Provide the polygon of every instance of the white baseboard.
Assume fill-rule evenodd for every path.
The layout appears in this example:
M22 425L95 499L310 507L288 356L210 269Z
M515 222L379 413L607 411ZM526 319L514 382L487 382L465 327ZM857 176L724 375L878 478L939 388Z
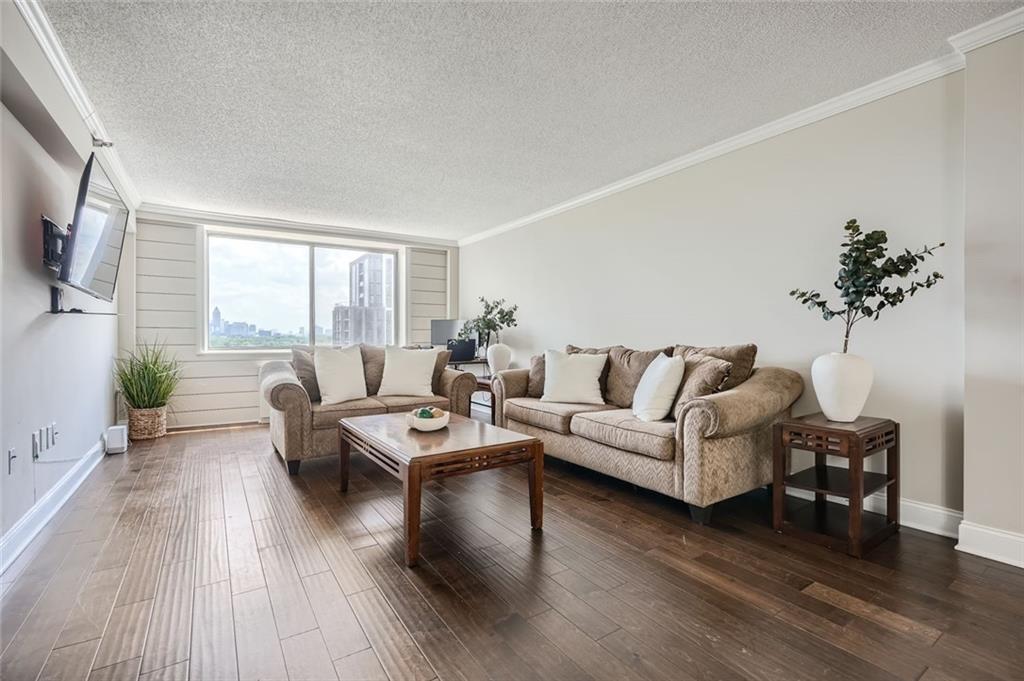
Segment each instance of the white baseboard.
M930 533L958 539L958 528L962 527L963 513L958 511L935 505L904 498L900 502L900 525ZM887 494L883 491L868 497L864 501L865 510L877 513L886 513ZM815 494L806 490L787 488L787 494L804 499L813 499ZM848 503L846 499L831 496L829 500L846 505Z
M955 546L957 550L1015 566L1024 568L1024 534L1009 531L991 527L967 521L962 521L959 526L959 543Z
M0 575L7 569L76 490L104 456L103 442L97 442L48 492L33 505L25 515L0 538Z

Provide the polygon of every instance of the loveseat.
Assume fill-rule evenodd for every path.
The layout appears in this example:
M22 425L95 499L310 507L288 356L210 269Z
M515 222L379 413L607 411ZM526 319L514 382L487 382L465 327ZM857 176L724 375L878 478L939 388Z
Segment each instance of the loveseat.
M465 416L469 415L471 394L477 388L474 374L446 367L442 358L432 380L433 396L378 396L384 372L385 350L382 346L361 345L361 350L367 397L324 406L318 399L310 399L310 393L303 385L292 361L278 360L265 362L259 371L260 391L270 407L270 434L274 448L286 463L290 474L297 475L301 460L339 454L338 427L339 418L407 411L420 406L435 406Z
M749 364L721 391L679 403L664 421L647 422L636 419L631 409L612 404L574 404L542 401L543 375L537 376L529 369L515 369L499 372L492 381L496 424L543 440L545 453L686 502L695 521L709 523L713 504L772 482L772 425L790 415L790 408L803 391L802 377L795 371L771 367L753 368L754 356L748 352ZM611 392L623 393L613 371L601 389L606 403ZM697 348L676 345L686 353L726 351L730 348Z

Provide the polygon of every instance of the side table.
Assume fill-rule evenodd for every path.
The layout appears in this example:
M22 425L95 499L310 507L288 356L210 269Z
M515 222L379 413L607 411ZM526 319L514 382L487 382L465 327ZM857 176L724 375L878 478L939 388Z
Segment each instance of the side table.
M833 422L818 414L789 419L775 425L773 455L773 530L825 545L858 558L899 530L899 424L889 419L863 416L851 423ZM814 502L786 517L784 512L785 492L788 487L814 492ZM786 474L791 448L815 453L815 465L798 472ZM864 497L886 489L886 515L863 511ZM881 452L886 452L886 474L864 471L864 459ZM828 454L848 459L848 468L826 465ZM849 499L849 506L827 501L827 495Z

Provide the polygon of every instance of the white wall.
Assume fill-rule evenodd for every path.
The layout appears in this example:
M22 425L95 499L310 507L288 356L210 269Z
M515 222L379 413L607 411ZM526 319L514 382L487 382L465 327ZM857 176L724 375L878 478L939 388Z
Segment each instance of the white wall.
M4 106L2 114L2 240L2 427L0 439L3 449L2 492L2 529L5 533L99 441L102 431L114 421L112 363L116 350L116 316L49 315L49 287L55 280L42 265L40 213L64 225L72 220L78 178L57 163ZM60 434L57 444L32 463L31 432L56 420ZM116 307L66 288L64 305L92 311L113 311ZM6 451L16 447L17 459L8 475Z
M865 413L889 416L903 423L903 496L955 509L962 508L962 396L963 78L956 73L533 224L460 248L461 315L473 315L478 296L503 297L520 306L520 328L503 333L503 340L514 348L514 364L525 367L531 354L568 343L598 345L621 343L641 349L677 343L720 344L754 341L760 346L758 364L796 368L809 382L796 413L817 410L807 373L814 356L841 348L842 328L837 320L828 324L787 297L793 287L832 290L844 221L856 216L866 228L886 228L895 247L915 247L944 240L949 245L927 266L942 271L948 279L877 321L856 326L850 351L866 356L876 368L876 382Z
M966 238L965 517L959 548L1024 566L1024 196L1024 34L1019 33L968 53L966 75Z

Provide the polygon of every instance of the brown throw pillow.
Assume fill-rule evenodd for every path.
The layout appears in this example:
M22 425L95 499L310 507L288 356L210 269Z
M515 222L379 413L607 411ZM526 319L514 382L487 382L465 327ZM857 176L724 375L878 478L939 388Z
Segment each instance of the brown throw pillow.
M543 396L545 376L545 359L543 354L531 357L528 380L527 397L538 398Z
M315 370L315 365L312 353L306 348L292 347L292 364L298 379L301 384L306 391L311 402L320 402L321 396Z
M438 351L434 372L432 378L432 392L436 395L440 394L441 378L443 373L446 368L451 356L451 350L445 349Z
M701 347L697 346L679 345L675 346L674 356L680 356L687 357L691 354L696 353L721 359L732 364L732 372L721 389L726 390L736 387L748 379L752 373L756 358L757 348L756 344L744 344L742 345Z
M364 344L360 344L367 394L369 396L376 395L380 388L383 376L385 357L385 350L383 346L376 346Z
M685 368L683 382L673 410L674 418L678 419L683 406L686 402L718 392L729 379L732 368L732 364L722 359L698 353L690 353L685 359ZM672 356L683 356L677 348Z
M613 349L623 349L625 346L618 345L599 348L586 348L578 347L570 344L565 347L565 352L569 354L603 354L607 355ZM599 378L599 382L602 396L607 402L608 388L609 364L607 361L605 367Z
M622 347L612 347L608 353L608 372L606 401L621 408L628 408L632 406L634 394L644 372L658 355L672 352L671 348L663 348L647 351L634 350Z

